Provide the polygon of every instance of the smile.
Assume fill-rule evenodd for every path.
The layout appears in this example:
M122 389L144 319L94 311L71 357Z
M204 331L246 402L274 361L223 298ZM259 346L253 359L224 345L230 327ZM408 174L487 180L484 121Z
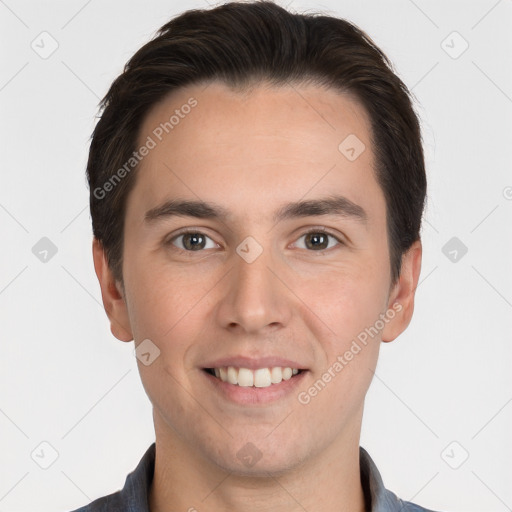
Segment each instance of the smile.
M291 377L300 373L299 369L288 367L259 368L254 370L242 367L238 368L233 366L226 366L228 367L208 368L205 370L219 379L223 382L244 387L251 387L264 388L272 385L279 384L284 380L289 380Z

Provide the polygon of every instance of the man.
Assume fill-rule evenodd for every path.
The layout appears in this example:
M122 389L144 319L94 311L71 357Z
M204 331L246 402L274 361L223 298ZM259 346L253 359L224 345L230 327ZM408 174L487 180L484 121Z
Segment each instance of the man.
M138 51L112 85L101 105L103 111L93 135L87 170L90 187L94 263L112 332L121 342L134 340L142 382L152 404L156 438L122 490L78 510L150 512L243 510L372 511L421 511L426 509L400 500L385 487L368 453L359 444L364 401L377 362L380 343L392 341L409 325L421 263L420 228L426 185L420 130L406 87L392 71L385 56L364 33L346 21L326 16L292 14L271 2L226 4L210 10L187 11L161 28L156 38Z

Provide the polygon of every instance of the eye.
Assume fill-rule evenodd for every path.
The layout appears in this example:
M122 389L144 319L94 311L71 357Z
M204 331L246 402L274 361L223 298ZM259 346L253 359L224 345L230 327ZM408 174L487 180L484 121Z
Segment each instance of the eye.
M202 233L197 231L190 231L178 235L172 238L168 242L168 244L172 244L182 250L189 251L199 251L205 249L209 249L216 248L217 244L209 237Z
M320 251L329 249L337 245L342 245L342 242L338 238L331 234L321 229L317 228L309 231L301 236L296 243L297 246L302 249L306 249L316 251ZM304 239L302 244L298 241Z

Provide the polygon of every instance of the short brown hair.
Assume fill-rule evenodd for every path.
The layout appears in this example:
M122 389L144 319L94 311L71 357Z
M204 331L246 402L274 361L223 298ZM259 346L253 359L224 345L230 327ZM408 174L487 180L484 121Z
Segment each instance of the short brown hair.
M268 0L249 3L231 2L211 9L186 11L163 26L153 39L136 52L100 103L101 117L93 132L87 167L93 234L101 242L116 280L123 282L122 269L125 209L128 195L134 184L136 168L113 183L116 173L133 155L141 125L150 108L172 91L190 84L218 80L234 88L242 88L265 80L275 85L310 82L331 87L349 93L363 105L371 121L372 147L376 162L376 178L385 196L392 283L396 282L400 274L402 256L419 237L426 192L426 178L420 128L408 89L395 73L389 60L364 32L346 20L319 14L293 14ZM105 183L111 183L106 194Z

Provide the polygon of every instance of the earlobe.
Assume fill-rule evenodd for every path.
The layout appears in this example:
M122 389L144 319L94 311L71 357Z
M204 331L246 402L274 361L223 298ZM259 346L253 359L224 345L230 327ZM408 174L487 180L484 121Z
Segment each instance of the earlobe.
M391 342L407 328L413 315L415 294L421 269L422 251L421 241L418 239L402 257L402 263L400 277L390 293L388 305L388 310L390 319L383 329L381 338L383 342ZM395 312L391 319L391 311Z
M129 342L133 340L126 303L123 295L120 290L121 286L114 278L111 270L108 264L105 252L99 240L93 237L93 258L95 270L101 289L102 299L105 310L110 322L112 334L121 341Z

